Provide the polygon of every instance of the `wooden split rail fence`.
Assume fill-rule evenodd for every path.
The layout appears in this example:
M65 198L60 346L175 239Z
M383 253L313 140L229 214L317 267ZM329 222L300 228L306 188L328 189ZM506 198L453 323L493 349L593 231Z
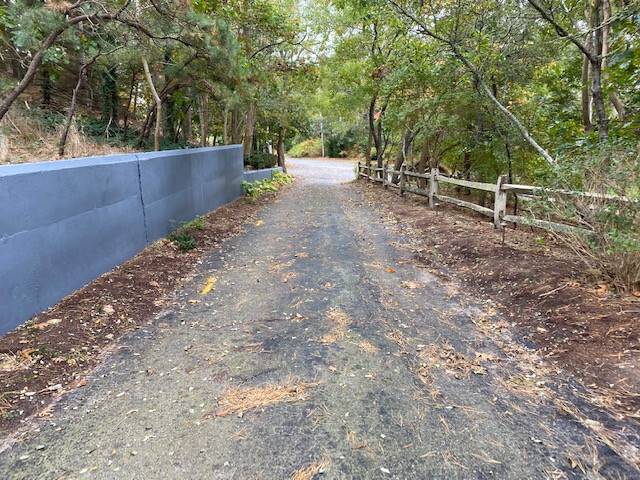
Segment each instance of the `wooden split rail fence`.
M518 215L507 215L507 195L511 193L517 195L519 199L530 200L537 194L544 190L539 187L507 183L507 177L503 175L498 177L496 183L475 182L441 175L437 168L431 169L430 173L422 174L408 171L403 164L399 171L385 165L381 167L367 166L358 162L357 170L358 178L365 177L370 181L379 182L386 188L390 187L398 189L400 196L404 196L405 192L428 197L430 208L434 209L438 206L438 202L446 203L470 209L493 219L495 228L504 227L506 222L520 224L564 233L585 234L590 235L591 231L570 225ZM453 197L440 194L437 187L441 183L450 184L493 193L494 197L493 208L489 208ZM638 202L638 199L632 199L610 195L587 192L568 192L562 191L563 194L626 202L631 201Z

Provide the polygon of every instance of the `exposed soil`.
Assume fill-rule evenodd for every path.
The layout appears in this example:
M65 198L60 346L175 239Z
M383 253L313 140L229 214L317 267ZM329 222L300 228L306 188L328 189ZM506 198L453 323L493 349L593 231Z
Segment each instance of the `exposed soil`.
M0 400L0 434L5 436L19 429L26 419L34 415L44 420L51 415L50 403L64 392L86 385L85 376L100 360L102 354L126 332L144 326L165 306L172 301L172 294L190 274L203 255L224 239L241 232L244 223L252 217L258 205L270 201L276 195L269 193L256 200L243 197L204 216L204 226L188 231L198 241L195 249L181 251L173 241L166 238L157 241L127 262L98 278L25 324L0 338L0 382L2 389Z
M407 235L417 240L411 245L416 257L423 265L442 275L454 277L475 293L491 299L504 314L512 319L512 325L521 331L526 343L530 342L547 361L561 368L596 395L596 401L624 416L640 418L640 297L615 295L607 286L590 278L581 261L547 232L531 228L505 229L505 241L502 245L502 233L483 217L454 207L440 206L437 213L428 209L424 199L409 194L403 201L396 193L362 181L356 186L367 201L380 209L381 204L407 227Z

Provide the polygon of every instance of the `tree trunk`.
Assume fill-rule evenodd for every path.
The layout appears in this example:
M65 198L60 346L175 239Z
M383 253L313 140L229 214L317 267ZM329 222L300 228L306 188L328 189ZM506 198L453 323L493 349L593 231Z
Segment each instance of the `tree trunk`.
M238 123L239 117L238 113L237 108L232 109L231 124L231 143L235 145L240 143L240 127Z
M86 68L86 64L83 64L80 69L77 82L72 94L72 98L70 106L65 122L59 144L58 154L60 157L64 156L66 143L71 125L76 111L78 94L82 86L84 78L84 71Z
M368 128L368 139L365 152L365 163L369 168L371 165L371 149L373 140L373 136L372 132L370 128Z
M192 104L189 104L186 113L185 126L184 130L185 134L185 141L188 143L193 143L193 111Z
M205 148L208 144L209 126L209 114L208 95L202 93L198 93L198 99L200 122L200 145Z
M606 72L608 51L610 32L610 27L609 23L611 16L611 7L610 0L603 0L603 13L602 42L601 67L603 71L602 77L605 83L608 79L608 73ZM609 88L609 98L620 119L623 124L626 123L626 110L623 104L616 94L613 89Z
M324 128L322 114L320 114L320 121L321 141L321 157L324 158L325 156L325 143Z
M159 151L160 130L162 119L162 103L160 98L154 85L153 81L146 58L143 55L142 60L143 66L146 78L153 96L156 106L156 116L154 136L154 150Z
M66 30L66 26L64 27L60 27L51 32L44 41L41 47L34 55L25 74L16 87L14 87L0 103L0 121L4 117L13 103L17 98L27 87L33 80L36 74L37 70L41 63L45 53L62 33Z
M252 150L254 130L255 124L255 106L254 102L250 102L247 114L247 118L245 126L243 141L243 154L246 156L250 155Z
M284 133L284 129L280 127L278 134L277 154L278 160L278 166L282 167L284 173L287 173L285 161Z
M134 89L137 90L136 74L135 71L132 75L131 86L128 98L127 105L124 111L123 126L123 141L126 142L128 133L128 122L129 114L134 96Z
M589 82L590 62L587 56L583 55L583 60L581 78L581 84L582 88L581 93L582 121L584 129L587 133L592 131L591 114L591 101L589 89Z
M592 80L592 84L591 88L596 115L599 140L602 144L608 141L608 120L602 87L601 69L602 65L598 55L594 53L591 60ZM602 52L602 45L603 33L602 28L597 28L593 36L593 43L592 52ZM594 25L599 26L602 22L602 0L596 0L594 7Z
M223 142L224 146L229 144L228 128L228 116L229 110L227 105L225 105L223 116Z

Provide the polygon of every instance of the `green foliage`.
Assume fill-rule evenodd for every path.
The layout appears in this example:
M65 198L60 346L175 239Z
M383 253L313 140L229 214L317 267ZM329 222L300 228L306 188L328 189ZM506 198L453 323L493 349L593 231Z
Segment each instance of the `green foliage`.
M167 237L177 245L179 249L185 251L193 249L197 246L197 241L191 233L195 230L203 230L206 226L206 219L202 215L193 220L188 222L181 222L179 227ZM175 224L172 223L171 228L175 228Z
M191 235L185 232L181 231L179 232L175 232L169 235L169 239L175 242L179 249L185 251L191 250L197 246L197 242L195 238Z
M188 232L192 230L203 230L206 226L206 220L204 216L200 216L195 219L189 222L182 222L180 227L182 231Z
M264 152L254 152L249 155L244 157L244 166L250 166L256 169L262 169L274 167L277 163L277 155L271 154Z
M275 170L272 175L272 179L257 180L251 183L243 180L242 185L245 193L248 197L254 198L259 196L266 192L274 192L278 190L281 185L288 185L293 182L293 178L289 175Z
M273 176L272 180L275 182L280 183L284 185L290 185L293 181L293 177L292 177L288 174L281 172L278 170L274 170L273 172Z
M321 157L321 138L311 138L313 139L308 139L296 144L287 152L289 156L294 157Z

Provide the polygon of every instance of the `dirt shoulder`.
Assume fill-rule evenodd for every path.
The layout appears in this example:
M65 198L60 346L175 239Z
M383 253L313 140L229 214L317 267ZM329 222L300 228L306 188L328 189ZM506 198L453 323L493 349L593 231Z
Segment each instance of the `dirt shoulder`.
M202 257L220 242L241 232L245 223L253 217L258 207L273 200L277 194L270 193L256 199L243 197L208 214L189 233L198 243L192 250L180 250L174 242L166 238L157 241L127 262L103 275L20 327L0 337L0 382L2 386L0 397L0 434L4 437L18 430L33 416L45 420L52 414L51 404L65 392L86 385L85 377L100 361L103 356L124 333L148 324L158 312L173 301L173 294L193 272Z
M542 358L564 371L594 394L592 400L625 417L640 418L640 307L640 299L632 296L623 297L613 293L603 284L596 284L576 257L547 233L529 228L506 229L504 246L501 232L485 219L452 207L441 206L438 213L428 209L423 200L410 195L403 200L395 193L361 181L355 186L367 202L379 210L387 210L405 226L416 260L435 273L453 278L468 287L473 293L492 300L522 336L524 342L537 350Z

